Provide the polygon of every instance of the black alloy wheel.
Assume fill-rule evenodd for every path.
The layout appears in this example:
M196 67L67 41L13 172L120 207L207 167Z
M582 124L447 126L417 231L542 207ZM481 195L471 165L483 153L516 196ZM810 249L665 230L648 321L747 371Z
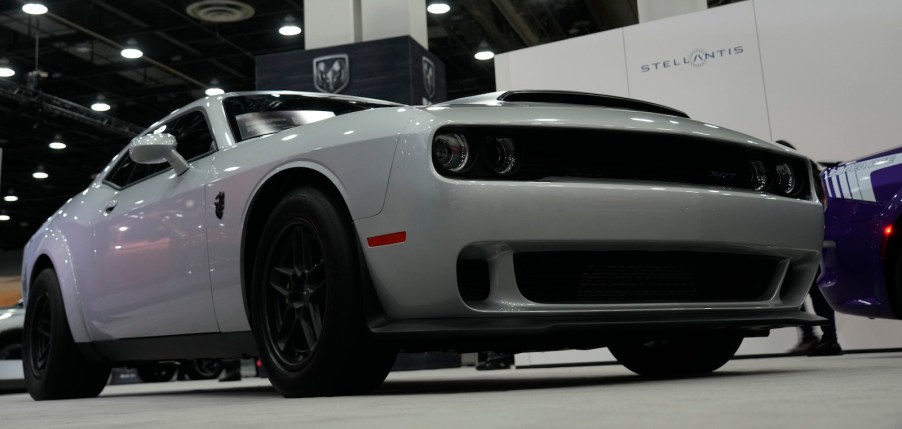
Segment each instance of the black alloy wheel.
M354 394L369 392L380 384L389 372L396 354L395 350L371 339L365 324L363 310L363 288L368 282L351 220L340 196L312 187L300 187L287 194L273 210L260 237L260 248L256 254L250 298L251 324L261 360L273 386L286 397Z
M80 398L93 397L98 395L106 385L110 372L109 364L89 359L83 355L73 340L66 313L58 279L54 270L48 268L40 272L34 279L29 290L24 324L22 348L23 367L26 387L32 397L37 400Z
M267 327L276 343L274 356L284 368L295 371L305 364L305 359L313 353L322 334L324 318L326 310L326 267L320 240L315 226L305 219L298 219L294 222L284 226L274 246L274 256L268 279L268 287L265 293L266 305L264 309Z

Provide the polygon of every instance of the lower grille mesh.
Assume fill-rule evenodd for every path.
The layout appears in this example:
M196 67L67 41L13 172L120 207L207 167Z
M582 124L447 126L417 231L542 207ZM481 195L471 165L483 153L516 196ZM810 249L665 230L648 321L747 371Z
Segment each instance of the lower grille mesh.
M733 301L758 300L766 292L775 271L778 259L757 256L690 252L527 252L514 254L515 274L520 292L529 300L541 303L619 303Z

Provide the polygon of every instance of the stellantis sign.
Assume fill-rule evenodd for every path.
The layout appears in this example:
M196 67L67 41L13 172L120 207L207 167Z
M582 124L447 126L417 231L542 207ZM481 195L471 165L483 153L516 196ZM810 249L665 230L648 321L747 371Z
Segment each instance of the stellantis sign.
M734 47L708 51L709 50L699 49L693 50L689 55L679 58L669 59L657 62L641 65L641 70L643 73L661 69L665 69L688 65L692 67L703 67L708 61L718 60L730 56L743 54L744 50L742 44Z

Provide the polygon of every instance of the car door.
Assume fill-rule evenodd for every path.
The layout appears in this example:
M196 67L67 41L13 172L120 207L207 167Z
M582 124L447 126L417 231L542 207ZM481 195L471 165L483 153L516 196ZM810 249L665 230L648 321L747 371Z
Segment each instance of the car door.
M168 121L153 131L170 133L176 137L178 152L191 163L191 167L179 177L168 164L137 164L130 159L127 152L105 178L104 185L114 190L94 225L94 247L97 284L80 290L92 340L116 339L218 332L211 292L205 222L206 198L205 191L216 146L202 110L193 110Z

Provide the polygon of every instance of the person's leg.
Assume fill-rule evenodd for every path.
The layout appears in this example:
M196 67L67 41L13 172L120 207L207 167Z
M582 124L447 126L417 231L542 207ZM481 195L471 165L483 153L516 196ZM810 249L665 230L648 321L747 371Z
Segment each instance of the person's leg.
M808 356L828 356L841 355L844 353L838 342L835 321L835 315L833 310L829 305L819 288L816 285L811 289L810 294L814 308L816 314L827 319L828 323L820 327L823 333L821 340L808 354Z
M827 325L820 326L823 333L822 339L831 339L835 341L837 337L835 322L835 316L834 311L824 297L819 288L815 285L811 289L809 294L812 301L815 313L819 316L826 318L828 321Z

